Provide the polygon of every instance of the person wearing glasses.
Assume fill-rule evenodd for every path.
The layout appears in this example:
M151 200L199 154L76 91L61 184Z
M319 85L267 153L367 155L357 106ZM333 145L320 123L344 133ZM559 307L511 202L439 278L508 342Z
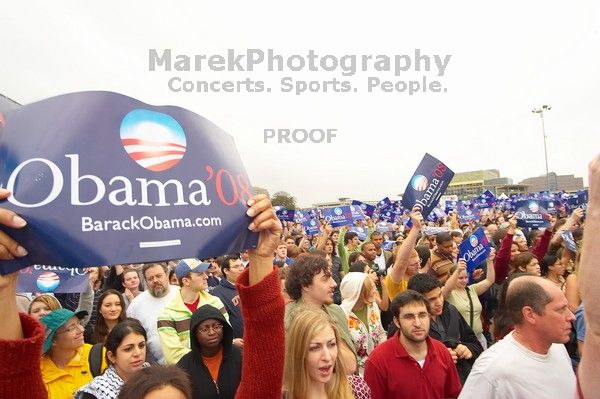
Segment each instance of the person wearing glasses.
M234 397L241 379L242 371L242 354L240 349L233 345L233 329L220 310L210 305L203 305L193 313L190 323L190 345L191 351L183 356L177 364L181 368L188 373L192 382L192 399L230 399Z
M63 308L52 311L40 319L45 331L45 340L43 344L41 366L42 377L47 391L49 399L64 398L72 398L75 391L92 381L93 377L89 361L92 345L84 343L84 328L81 320L87 316L87 311L73 312ZM101 370L106 369L106 363L103 355Z

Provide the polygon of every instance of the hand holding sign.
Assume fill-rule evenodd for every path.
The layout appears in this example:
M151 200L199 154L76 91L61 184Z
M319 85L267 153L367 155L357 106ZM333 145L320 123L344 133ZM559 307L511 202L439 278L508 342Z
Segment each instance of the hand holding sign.
M491 264L493 265L493 263L495 259L496 253L496 249L494 248L490 248L490 251L486 260L487 260L488 265Z
M27 255L27 251L14 240L5 233L0 230L0 259L5 260L11 260L17 257L22 257ZM16 228L22 228L27 224L25 220L20 217L14 212L0 207L0 223L9 227ZM4 200L10 196L10 191L0 188L0 200Z
M259 240L256 249L249 250L250 257L265 257L272 258L274 252L280 240L282 230L282 226L273 209L270 201L266 195L261 194L253 197L248 201L249 208L246 213L249 217L254 217L252 221L248 226L249 230L259 233Z
M422 223L423 217L419 209L420 208L414 207L413 210L410 215L411 219L412 227L420 231L422 227Z

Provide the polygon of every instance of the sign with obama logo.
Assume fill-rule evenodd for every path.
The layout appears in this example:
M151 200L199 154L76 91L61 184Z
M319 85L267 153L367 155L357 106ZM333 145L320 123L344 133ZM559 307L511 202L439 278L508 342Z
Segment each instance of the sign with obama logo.
M120 94L109 92L82 92L58 96L31 104L5 114L4 127L0 128L0 185L13 193L2 205L23 216L29 223L24 229L16 230L0 227L30 251L27 257L0 264L0 273L6 273L34 264L76 267L130 263L191 257L203 258L257 246L257 235L247 229L250 220L245 214L252 190L246 173L232 138L213 123L187 109L171 106L152 106Z
M420 163L412 177L404 192L402 200L402 206L410 211L414 207L418 207L423 217L427 217L436 206L454 176L454 172L448 168L445 164L429 154L426 153Z

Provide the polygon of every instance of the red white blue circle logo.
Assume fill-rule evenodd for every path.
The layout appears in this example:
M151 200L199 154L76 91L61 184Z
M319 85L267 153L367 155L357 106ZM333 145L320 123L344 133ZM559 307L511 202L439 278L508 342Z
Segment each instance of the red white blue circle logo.
M38 278L36 282L38 289L42 292L53 292L60 284L60 279L58 275L53 272L46 272L41 274Z
M411 180L411 186L417 191L423 191L427 189L428 185L428 181L426 177L422 175L415 175Z
M476 235L471 235L469 238L470 245L473 247L476 247L478 244L478 239Z
M540 212L539 211L539 206L537 202L530 202L528 205L529 210L534 213Z
M127 114L122 120L120 128L120 137L125 150L132 159L141 166L149 170L157 172L168 170L176 165L184 157L187 142L182 126L172 117L163 113L142 109L135 109Z
M335 210L334 211L335 215L342 215L343 212L341 208L337 207L333 209Z

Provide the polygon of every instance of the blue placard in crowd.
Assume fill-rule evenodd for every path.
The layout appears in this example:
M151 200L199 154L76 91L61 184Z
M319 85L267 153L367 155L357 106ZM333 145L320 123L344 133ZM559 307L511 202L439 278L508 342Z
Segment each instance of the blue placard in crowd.
M338 227L346 225L352 225L354 220L352 213L349 206L338 206L340 207L328 208L323 208L322 212L324 217L325 221L333 227Z
M40 265L33 265L20 270L17 282L17 292L24 293L80 293L86 291L89 280L88 273L83 269L68 268Z
M109 92L84 92L58 96L27 105L6 114L4 127L0 129L0 185L14 193L3 205L24 217L29 224L22 230L0 227L30 252L26 257L0 263L0 273L7 273L35 264L75 267L132 263L192 257L204 258L256 247L258 235L246 229L251 219L246 216L247 202L252 195L252 188L232 138L211 122L193 112L174 106L152 106L126 96Z
M295 210L289 210L285 208L281 208L281 209L276 210L276 215L280 220L285 221L294 221Z
M459 258L464 259L467 265L467 270L470 275L477 265L478 265L486 259L490 250L490 245L481 226L467 239L460 244L459 249Z
M391 205L392 203L388 196L384 198L378 202L377 207L377 208L382 209L384 209Z
M310 218L309 220L305 220L302 224L305 232L308 235L314 235L319 233L320 231L320 224L318 219L314 218Z
M573 252L577 252L577 247L573 237L573 235L571 231L562 231L561 236L567 248L568 249Z
M395 241L384 241L383 245L382 243L382 247L384 250L391 251L392 251L394 247Z
M353 205L349 205L349 206L353 220L354 221L356 221L360 220L364 221L366 220L365 215L360 206Z
M556 199L549 199L547 202L547 209L548 213L553 214L553 215L557 214L561 206L561 204L560 200Z
M449 232L449 228L447 227L430 226L426 226L424 227L423 228L423 233L427 236L437 235L438 234L444 232Z
M349 231L357 233L357 235L360 241L364 241L367 239L368 233L368 228L356 226L354 226L350 228Z
M392 209L388 207L388 209L380 211L379 217L379 221L380 220L387 222L392 223L394 222L396 217L396 213Z
M446 165L434 157L426 153L406 188L403 195L402 204L405 208L411 210L416 206L419 208L423 216L426 217L438 203L440 199L454 175L453 171L449 169Z
M375 210L375 206L359 201L353 199L352 204L353 205L361 206L360 207L365 215L371 218L373 217L373 214Z
M515 215L517 219L517 226L521 227L534 228L549 227L549 214L547 211L547 201L530 199L528 200L520 200L515 204L516 210Z
M384 233L392 232L393 228L392 224L384 221L383 221L376 223L376 231L377 231L383 234Z
M462 205L457 207L458 215L460 224L461 223L467 223L471 221L478 220L480 219L480 213L479 209L472 209Z

